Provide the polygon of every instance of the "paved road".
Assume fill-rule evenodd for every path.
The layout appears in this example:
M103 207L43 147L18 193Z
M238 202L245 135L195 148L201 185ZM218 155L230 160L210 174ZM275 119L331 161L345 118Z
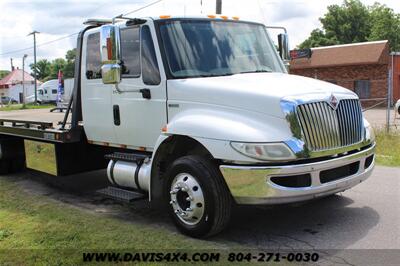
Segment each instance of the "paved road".
M50 113L50 109L26 109L28 110L6 111L0 111L0 118L5 119L26 120L32 121L36 121L53 122L56 126L57 122L58 122L63 120L65 113L57 112L59 111L51 112Z
M316 201L296 205L273 207L241 207L235 210L231 224L227 230L221 234L208 240L227 246L239 244L252 248L265 249L344 249L350 250L357 249L400 249L400 168L378 167L371 177L365 182L344 193ZM122 204L95 194L87 192L93 190L93 180L100 180L99 187L107 184L104 171L99 171L88 174L68 177L60 180L63 187L68 187L69 192L45 185L43 181L28 173L23 173L7 177L0 177L14 180L29 193L44 195L54 200L63 202L90 212L96 212L135 223L152 224L153 226L166 228L173 232L177 232L167 217L151 207L146 201L135 202L130 205ZM364 251L364 255L351 254L360 259L376 251ZM400 263L392 264L391 258L387 257L382 265L400 265ZM341 256L337 255L337 263L346 263ZM366 265L364 260L356 265ZM83 186L77 186L78 182L84 182ZM377 254L376 258L380 258L382 254ZM333 253L340 254L339 250Z

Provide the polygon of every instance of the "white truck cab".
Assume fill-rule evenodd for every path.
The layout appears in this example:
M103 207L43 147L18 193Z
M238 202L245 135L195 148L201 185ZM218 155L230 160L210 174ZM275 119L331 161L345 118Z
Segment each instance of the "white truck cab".
M334 194L353 187L368 178L373 170L375 142L373 131L363 116L359 99L355 93L334 84L288 74L282 59L288 59L287 34L279 35L279 54L264 25L221 16L184 18L164 16L149 18L118 18L111 20L90 20L78 38L74 93L61 129L55 130L45 123L37 122L43 129L0 127L0 133L27 138L56 143L56 155L61 155L66 166L55 172L69 171L72 164L86 170L91 166L108 163L107 173L110 183L119 190L140 192L148 195L149 200L161 203L170 214L177 227L184 233L196 237L210 236L223 230L227 224L234 204L279 204L308 200ZM70 156L72 148L79 148L82 154L92 151L90 156L82 155ZM71 131L65 128L69 109L72 113ZM107 162L99 155L112 150L116 152L106 156ZM78 132L83 127L84 135Z

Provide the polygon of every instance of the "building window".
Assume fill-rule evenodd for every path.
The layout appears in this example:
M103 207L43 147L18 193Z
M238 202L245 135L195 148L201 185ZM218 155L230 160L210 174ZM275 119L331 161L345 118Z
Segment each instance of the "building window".
M121 45L122 67L122 73L124 77L139 77L141 72L140 63L140 34L139 27L134 27L130 28L126 28L121 30Z
M86 75L87 79L94 79L101 78L101 66L100 45L100 33L93 33L95 34L90 34L87 39L86 60Z
M361 99L365 99L370 98L370 80L356 80L354 83L355 92L359 97Z

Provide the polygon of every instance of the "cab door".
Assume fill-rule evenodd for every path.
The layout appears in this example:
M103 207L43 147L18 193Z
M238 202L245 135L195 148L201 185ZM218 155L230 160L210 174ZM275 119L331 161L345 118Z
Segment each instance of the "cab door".
M100 40L100 34L98 30L93 29L88 31L84 38L82 50L83 50L81 73L81 84L82 106L83 124L87 138L91 141L110 144L114 144L117 142L114 130L114 120L112 112L112 93L114 85L103 84L101 76Z
M121 27L120 31L121 49L121 57L122 77L121 81L114 89L112 93L112 104L114 123L114 129L118 143L133 148L144 148L151 150L154 146L163 126L167 124L166 101L166 85L165 78L161 76L159 68L161 64L160 55L154 44L155 36L155 32L152 24L146 24Z

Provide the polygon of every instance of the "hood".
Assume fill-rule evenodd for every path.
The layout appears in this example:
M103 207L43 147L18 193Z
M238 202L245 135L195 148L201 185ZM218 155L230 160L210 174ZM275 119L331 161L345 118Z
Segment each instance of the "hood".
M238 74L230 76L212 77L182 79L172 80L168 80L168 99L174 101L180 101L212 104L241 109L262 113L281 118L284 118L284 114L281 109L280 104L282 98L301 101L305 99L327 100L333 93L337 99L350 98L357 98L356 94L349 90L331 83L305 77L281 73L249 73L247 74Z

